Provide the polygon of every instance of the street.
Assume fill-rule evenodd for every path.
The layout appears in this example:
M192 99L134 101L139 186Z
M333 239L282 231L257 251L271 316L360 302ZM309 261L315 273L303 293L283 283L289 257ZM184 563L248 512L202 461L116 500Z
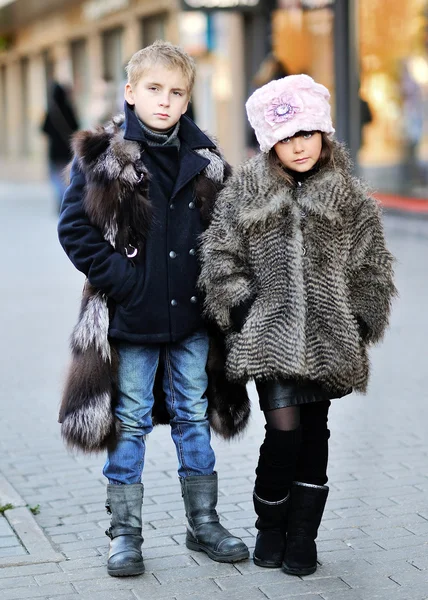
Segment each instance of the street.
M45 555L17 538L8 520L0 514L0 600L28 599L93 600L108 598L116 600L292 600L428 600L428 405L427 376L428 306L428 220L388 213L384 219L389 247L397 259L396 268L399 297L394 303L391 327L381 345L371 350L372 375L367 396L353 395L333 401L330 414L331 444L329 475L330 494L318 539L320 566L315 574L300 579L275 570L257 568L251 560L233 565L214 563L203 554L192 552L185 547L185 517L176 470L175 449L167 427L158 427L148 439L143 516L145 575L135 578L110 578L105 568L108 539L104 533L109 521L104 509L105 483L101 471L104 457L71 454L63 447L57 417L63 377L69 356L68 339L77 317L83 276L75 270L57 241L53 196L46 184L0 184L2 348L1 352L0 505L5 505L1 481L8 482L25 503L22 507L41 529L47 549ZM252 495L254 471L264 431L256 396L252 388L253 409L251 425L241 439L230 443L214 438L220 489L219 509L223 524L245 540L252 552L255 534Z

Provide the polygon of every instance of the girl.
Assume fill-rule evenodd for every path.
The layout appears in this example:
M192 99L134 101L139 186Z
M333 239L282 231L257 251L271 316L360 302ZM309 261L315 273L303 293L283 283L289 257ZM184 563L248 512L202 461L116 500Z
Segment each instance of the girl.
M205 311L227 334L227 374L230 380L242 383L254 378L266 421L265 438L260 450L253 496L258 533L254 553L254 562L261 567L280 567L288 574L306 575L316 571L317 555L315 541L328 495L327 472L329 430L327 424L330 400L348 394L353 390L364 392L367 386L369 366L367 346L380 340L388 324L391 300L395 293L391 255L386 248L378 207L361 182L352 176L350 160L344 147L331 139L334 130L331 122L328 90L306 75L292 75L269 83L255 92L246 103L248 116L262 151L239 168L221 193L214 212L212 223L202 237L200 286L205 295Z

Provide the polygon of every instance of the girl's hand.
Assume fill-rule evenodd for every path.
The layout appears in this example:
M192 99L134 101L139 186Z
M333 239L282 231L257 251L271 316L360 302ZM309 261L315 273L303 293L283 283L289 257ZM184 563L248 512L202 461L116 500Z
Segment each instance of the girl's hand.
M252 306L255 298L251 296L239 304L231 308L230 314L233 325L233 327L237 333L241 332L249 313Z

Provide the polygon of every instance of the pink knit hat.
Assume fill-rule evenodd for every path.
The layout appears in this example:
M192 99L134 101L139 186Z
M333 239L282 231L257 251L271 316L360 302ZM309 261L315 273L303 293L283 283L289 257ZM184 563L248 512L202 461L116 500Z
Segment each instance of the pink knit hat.
M330 94L326 87L317 83L308 75L301 74L288 76L278 80L273 80L254 92L247 101L246 108L249 121L254 130L262 152L267 152L279 141L285 138L290 137L300 131L320 131L332 135L335 131L332 125L329 100Z

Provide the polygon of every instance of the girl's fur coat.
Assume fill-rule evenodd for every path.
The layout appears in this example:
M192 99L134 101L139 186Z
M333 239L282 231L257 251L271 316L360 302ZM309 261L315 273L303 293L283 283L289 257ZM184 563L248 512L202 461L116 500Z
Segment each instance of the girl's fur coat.
M202 252L202 269L199 284L206 295L205 311L227 335L227 375L231 381L245 382L249 379L304 378L319 382L334 395L342 395L352 388L358 391L366 391L369 372L367 344L380 340L388 323L391 301L395 293L391 255L386 248L378 206L360 182L352 176L347 152L334 141L334 163L311 176L299 187L291 188L271 166L266 154L259 154L239 168L219 196L210 227L203 235ZM250 298L253 302L241 331L234 330L229 310Z

